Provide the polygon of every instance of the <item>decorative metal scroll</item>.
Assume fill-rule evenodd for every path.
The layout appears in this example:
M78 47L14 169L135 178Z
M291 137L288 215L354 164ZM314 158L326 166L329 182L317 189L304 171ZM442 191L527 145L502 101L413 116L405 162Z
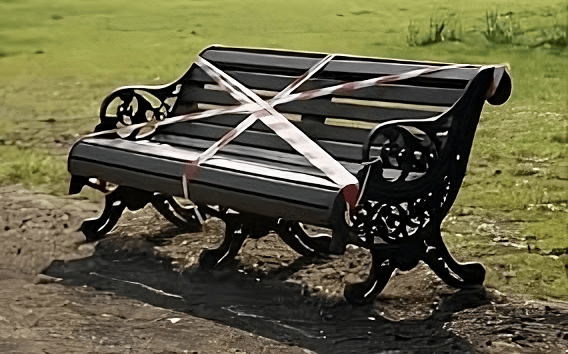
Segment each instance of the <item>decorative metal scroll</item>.
M442 190L433 190L420 197L416 198L409 202L402 202L398 203L390 202L383 202L371 200L365 200L360 206L356 215L352 218L353 222L352 230L370 247L376 243L383 243L379 240L396 244L414 237L422 230L426 227L437 210L441 208L447 200L451 182L446 175Z
M394 189L401 184L424 178L435 168L441 168L436 162L440 162L442 153L447 144L448 131L454 118L450 115L438 121L435 127L429 126L422 129L415 126L406 126L400 125L388 127L378 133L374 139L375 152L380 147L380 152L371 157L371 161L363 171L362 175L366 198L361 201L356 213L352 218L352 230L370 247L377 242L398 243L414 237L422 231L447 201L451 184L451 177L446 170L442 180L434 181L432 186L417 196L401 198L405 201L383 200L379 194L391 185Z
M438 120L435 125L431 124L421 129L416 126L404 125L399 125L387 127L379 132L373 140L376 142L373 146L381 148L379 156L382 162L382 167L386 169L385 172L390 170L400 171L399 175L393 176L383 175L384 178L388 179L392 182L415 179L425 174L431 167L434 161L438 159L447 142L448 130L452 124L453 116L449 115ZM370 155L372 158L377 156Z
M127 87L116 91L107 98L103 104L101 111L101 122L100 127L96 130L117 128L143 123L151 126L166 119L172 112L180 89L180 85L176 85L174 89L156 89L141 87ZM109 111L114 111L115 115L109 115Z

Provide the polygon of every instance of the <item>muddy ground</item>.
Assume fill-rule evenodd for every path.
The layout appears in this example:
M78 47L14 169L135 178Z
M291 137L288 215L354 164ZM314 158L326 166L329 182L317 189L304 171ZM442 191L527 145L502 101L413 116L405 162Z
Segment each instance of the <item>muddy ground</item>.
M84 218L96 216L102 206L79 198L61 198L35 193L18 186L0 187L0 353L373 353L568 353L568 303L535 301L517 294L503 294L494 289L457 290L447 287L425 266L397 274L373 304L357 307L346 304L341 296L343 286L366 277L371 257L365 250L350 247L345 255L324 259L311 259L297 255L274 235L246 242L235 263L219 271L202 275L195 269L201 249L215 247L221 240L224 225L217 219L208 220L201 232L180 232L150 207L135 213L127 211L113 232L97 243L85 243L85 238L77 229Z

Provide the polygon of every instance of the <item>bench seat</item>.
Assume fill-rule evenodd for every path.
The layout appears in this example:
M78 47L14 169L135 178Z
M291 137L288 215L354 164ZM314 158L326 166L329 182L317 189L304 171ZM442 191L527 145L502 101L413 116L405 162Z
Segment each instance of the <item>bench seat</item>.
M268 216L289 219L300 219L305 222L328 227L333 204L340 190L338 186L323 176L322 172L312 166L300 155L283 152L274 152L279 156L272 156L281 162L270 160L270 153L255 147L228 146L203 164L199 174L189 185L191 200L195 203L216 204L242 211L259 213ZM74 147L69 165L69 169L72 174L89 178L94 177L119 185L124 185L167 194L174 196L183 197L182 178L184 167L188 160L197 158L205 149L194 147L200 143L206 146L212 142L191 140L193 146L183 145L183 138L164 135L160 135L148 141L134 141L99 138L84 139ZM342 162L343 166L355 175L361 166L356 163ZM299 164L287 163L283 161L295 161ZM256 152L265 158L254 156Z

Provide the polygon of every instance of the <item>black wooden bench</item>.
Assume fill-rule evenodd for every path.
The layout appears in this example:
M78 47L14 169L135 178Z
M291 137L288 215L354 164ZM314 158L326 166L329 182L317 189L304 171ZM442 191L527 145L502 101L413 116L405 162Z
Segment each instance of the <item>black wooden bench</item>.
M274 230L291 248L304 255L342 254L347 243L371 249L373 261L368 279L362 283L349 285L345 292L346 300L355 303L367 302L383 289L395 269L408 270L424 260L446 283L459 287L477 286L483 283L485 272L481 264L459 264L451 257L441 238L440 225L455 199L463 179L475 131L485 100L493 104L502 104L508 99L512 87L509 73L501 67L469 65L445 69L400 81L301 101L292 101L275 107L359 180L360 194L355 208L349 208L338 186L259 120L200 167L199 173L187 183L188 198L195 206L182 206L172 197L184 197L182 178L186 165L249 115L245 114L225 114L199 120L164 125L144 139L120 138L112 132L80 139L71 149L68 166L71 176L70 193L78 193L85 184L107 193L104 211L99 218L85 221L81 228L89 240L97 240L113 228L125 208L136 210L151 202L168 220L180 227L197 228L207 216L219 217L227 223L225 238L218 249L204 251L200 259L202 269L214 269L232 260L247 237L261 237ZM239 103L221 88L200 66L193 65L184 75L173 83L162 86L123 87L110 94L102 104L97 132L154 120L165 121L173 117ZM325 54L221 47L210 47L199 55L266 99L280 91L322 59ZM335 56L322 70L299 87L298 92L431 67L443 67L450 64L341 56ZM332 228L332 235L307 235L302 223ZM119 185L109 192L109 185Z

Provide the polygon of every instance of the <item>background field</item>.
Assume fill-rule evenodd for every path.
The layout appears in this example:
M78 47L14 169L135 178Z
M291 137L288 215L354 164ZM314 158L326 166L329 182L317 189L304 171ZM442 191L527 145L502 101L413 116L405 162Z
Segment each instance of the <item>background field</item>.
M503 290L568 299L568 152L568 78L566 43L568 10L565 0L537 2L531 1L329 1L175 0L157 2L143 1L0 0L0 180L0 184L20 183L56 194L64 194L68 181L65 159L71 143L80 135L91 131L96 123L100 101L115 87L130 84L156 84L171 81L183 73L201 49L212 44L264 47L465 63L510 63L514 83L514 94L506 106L486 107L477 133L466 179L455 206L445 224L446 238L455 254L463 260L481 260L488 268L487 284ZM493 43L486 38L488 12L497 15L510 40L497 38ZM461 40L419 45L430 38L430 23L437 24L445 23L445 39L456 37ZM408 35L417 30L417 40L408 44Z

